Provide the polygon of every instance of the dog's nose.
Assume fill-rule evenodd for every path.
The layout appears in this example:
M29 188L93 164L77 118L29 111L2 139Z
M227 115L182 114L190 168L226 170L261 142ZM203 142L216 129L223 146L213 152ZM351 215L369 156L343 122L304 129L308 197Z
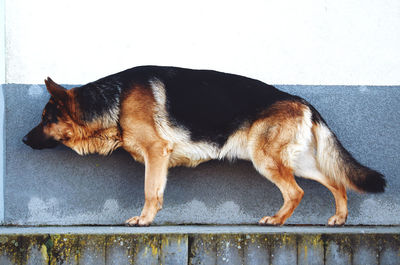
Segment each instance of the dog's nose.
M28 139L27 135L25 135L22 140L26 145L28 141Z

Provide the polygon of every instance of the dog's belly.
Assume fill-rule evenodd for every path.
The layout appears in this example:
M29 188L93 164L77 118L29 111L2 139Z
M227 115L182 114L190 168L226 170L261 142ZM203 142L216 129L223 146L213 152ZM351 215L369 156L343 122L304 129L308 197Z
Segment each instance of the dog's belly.
M181 142L173 144L173 149L170 158L170 162L169 167L180 166L194 167L203 162L214 159L218 159L219 148L214 145L204 142L192 143L194 142L189 142L185 143Z
M184 142L174 142L170 160L169 167L182 166L194 167L203 162L214 159L225 159L231 160L240 159L249 160L250 156L248 151L247 134L247 128L238 131L229 137L225 144L221 148L215 144L207 142L194 142L190 141Z

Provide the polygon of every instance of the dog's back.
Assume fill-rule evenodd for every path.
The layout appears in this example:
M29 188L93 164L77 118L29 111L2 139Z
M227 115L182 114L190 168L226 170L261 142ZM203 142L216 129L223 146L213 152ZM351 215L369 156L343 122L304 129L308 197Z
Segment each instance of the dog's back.
M208 70L196 70L174 67L148 66L139 66L111 75L88 84L77 89L77 99L87 120L105 113L105 108L113 109L134 87L145 87L153 90L155 96L162 92L166 102L166 109L169 120L173 125L188 129L192 141L206 141L222 146L230 135L245 123L250 123L259 118L266 109L277 101L288 100L299 100L299 98L281 91L272 86L257 80L237 75ZM162 91L154 91L154 85L162 86Z

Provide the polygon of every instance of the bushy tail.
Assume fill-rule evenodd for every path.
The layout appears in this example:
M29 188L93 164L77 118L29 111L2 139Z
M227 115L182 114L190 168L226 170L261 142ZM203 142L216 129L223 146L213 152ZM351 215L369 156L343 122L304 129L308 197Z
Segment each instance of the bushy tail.
M344 148L335 135L323 121L313 124L313 131L316 141L316 154L317 162L322 173L337 184L341 184L345 186L361 192L371 192L373 193L384 192L386 184L384 176L378 172L374 170L362 165Z

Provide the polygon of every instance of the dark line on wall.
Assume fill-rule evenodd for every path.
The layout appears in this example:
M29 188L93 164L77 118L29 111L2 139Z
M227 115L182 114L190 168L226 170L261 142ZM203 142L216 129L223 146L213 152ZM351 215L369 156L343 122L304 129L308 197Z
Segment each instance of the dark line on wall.
M328 239L326 234L322 234L321 237L322 242L323 240L323 264L326 264L327 254L328 243Z
M273 245L274 235L269 236L267 235L264 236L267 238L268 256L269 254L268 258L269 258L268 264L272 264L272 256L273 250L272 252Z
M352 247L349 249L350 255L350 264L354 264L354 250L353 248L355 247ZM354 237L355 236L351 237L350 242L351 242L351 246L355 246L355 239ZM359 245L356 246L357 247L359 247Z
M80 265L81 253L80 246L81 236L78 236L76 241L75 244L75 255L77 259L77 265Z
M298 235L297 234L295 238L296 240L296 265L299 265L299 259L300 261L299 252L299 240L300 236Z
M110 236L106 235L105 237L104 246L104 259L106 265L107 262L107 254L108 256L107 249L108 243Z
M242 258L242 264L245 264L245 250L244 252L245 244L245 240L246 238L244 234L240 235L239 234L240 238L239 236L240 239L240 243L239 241L238 244L240 247L239 251L240 255Z
M194 240L193 235L189 235L189 234L187 235L188 239L188 253L187 258L188 256L187 263L187 264L191 264L190 262L192 258L193 260L193 254L191 250L192 248L193 242Z
M163 252L162 243L162 236L164 235L156 235L157 241L156 240L157 244L157 248L159 249L158 257L157 255L158 264L162 264L161 262L163 254L164 250Z
M376 256L376 260L378 265L381 265L380 258L381 260L381 255L383 247L381 246L383 246L383 242L382 238L380 238L375 242L377 243L376 246L376 251L377 255Z

